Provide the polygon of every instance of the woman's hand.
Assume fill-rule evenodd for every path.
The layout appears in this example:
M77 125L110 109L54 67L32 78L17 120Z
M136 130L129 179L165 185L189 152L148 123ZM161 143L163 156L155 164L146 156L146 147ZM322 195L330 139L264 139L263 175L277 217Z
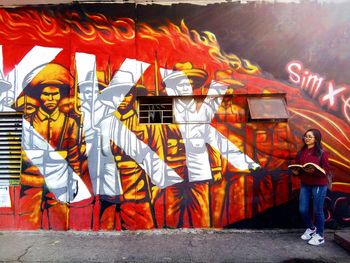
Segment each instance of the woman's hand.
M299 170L301 169L297 168L292 168L291 170L294 175L298 175L299 174Z
M305 172L309 173L313 173L315 171L315 167L314 167L310 165L309 165L305 167L304 170Z

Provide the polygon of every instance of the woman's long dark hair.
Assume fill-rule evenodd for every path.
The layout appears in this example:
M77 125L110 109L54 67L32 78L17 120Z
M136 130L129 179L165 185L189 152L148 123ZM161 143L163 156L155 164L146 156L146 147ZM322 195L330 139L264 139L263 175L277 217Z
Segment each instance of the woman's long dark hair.
M315 152L316 156L321 157L322 153L323 152L321 143L322 137L321 132L317 129L309 129L304 133L303 137L303 139L308 132L312 132L312 133L315 138L315 144L314 149L315 147ZM303 150L307 148L307 146L304 139L303 140L303 145L301 149L298 153L299 156L300 154Z

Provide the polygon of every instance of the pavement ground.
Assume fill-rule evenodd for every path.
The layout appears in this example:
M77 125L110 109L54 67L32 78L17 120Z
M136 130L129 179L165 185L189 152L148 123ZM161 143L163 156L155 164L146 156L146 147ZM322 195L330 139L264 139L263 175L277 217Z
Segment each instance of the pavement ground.
M309 245L299 237L304 231L300 229L286 230L236 230L232 229L224 230L183 229L175 230L163 229L165 230L108 232L82 232L68 231L64 232L50 231L0 231L0 261L5 262L284 262L288 263L301 262L325 262L350 263L350 253L334 242L334 230L326 230L325 235L326 243L316 247Z

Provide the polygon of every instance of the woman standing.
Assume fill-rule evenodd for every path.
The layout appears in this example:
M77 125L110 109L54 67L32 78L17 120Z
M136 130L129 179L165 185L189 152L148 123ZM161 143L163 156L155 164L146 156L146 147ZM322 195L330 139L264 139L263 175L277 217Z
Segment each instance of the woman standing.
M316 246L325 243L323 234L325 218L323 210L324 201L326 196L328 180L327 176L330 168L327 153L322 150L321 141L321 134L319 130L315 129L308 129L303 136L304 141L304 145L297 154L296 163L302 165L306 163L311 162L316 164L324 169L326 173L325 175L319 175L314 169L302 170L292 169L292 173L299 175L301 180L301 184L299 200L299 210L307 229L301 237L304 240L308 240L308 244ZM313 223L312 218L313 213L315 220L315 224ZM311 200L313 205L313 212L311 209Z

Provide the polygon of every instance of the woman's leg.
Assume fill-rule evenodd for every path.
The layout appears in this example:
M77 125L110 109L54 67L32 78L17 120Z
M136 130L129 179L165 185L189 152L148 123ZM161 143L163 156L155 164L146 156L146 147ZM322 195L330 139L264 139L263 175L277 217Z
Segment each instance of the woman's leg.
M312 187L310 186L305 185L301 185L299 199L299 210L303 220L306 227L307 228L313 229L314 227L313 223L312 222L310 207L310 202L312 194Z
M324 225L325 221L324 210L323 211L324 205L324 201L326 196L327 190L327 186L316 186L312 188L313 204L314 209L313 207L315 218L315 224L317 228L317 229L316 233L323 237Z

